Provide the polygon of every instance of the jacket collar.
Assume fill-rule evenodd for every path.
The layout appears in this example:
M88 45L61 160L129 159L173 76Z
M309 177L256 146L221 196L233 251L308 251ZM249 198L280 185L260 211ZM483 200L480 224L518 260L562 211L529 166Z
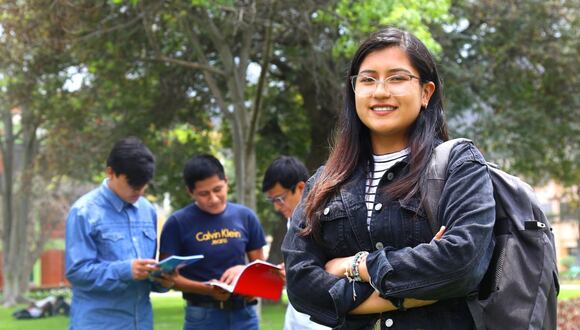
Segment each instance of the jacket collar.
M139 200L133 204L126 202L120 198L117 194L110 189L108 185L108 178L103 180L101 187L101 193L104 197L113 207L117 212L121 212L126 206L131 205L134 207L138 208Z

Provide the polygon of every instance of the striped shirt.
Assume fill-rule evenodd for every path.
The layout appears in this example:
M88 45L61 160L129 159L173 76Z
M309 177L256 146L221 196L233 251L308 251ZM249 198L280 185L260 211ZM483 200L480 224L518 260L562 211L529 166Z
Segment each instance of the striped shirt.
M393 165L407 157L410 149L406 148L397 152L381 155L373 155L374 168L372 172L369 171L365 187L365 197L367 212L367 228L370 232L370 223L375 202L377 188L382 177Z

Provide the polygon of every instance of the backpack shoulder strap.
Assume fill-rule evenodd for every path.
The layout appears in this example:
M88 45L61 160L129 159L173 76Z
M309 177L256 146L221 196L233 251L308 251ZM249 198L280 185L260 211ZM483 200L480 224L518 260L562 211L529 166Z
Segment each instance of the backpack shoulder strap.
M446 141L434 148L428 165L425 172L421 192L422 201L433 235L437 233L441 225L441 221L437 217L440 197L446 180L449 155L452 149L457 145L463 143L471 143L471 140L463 138L459 138Z

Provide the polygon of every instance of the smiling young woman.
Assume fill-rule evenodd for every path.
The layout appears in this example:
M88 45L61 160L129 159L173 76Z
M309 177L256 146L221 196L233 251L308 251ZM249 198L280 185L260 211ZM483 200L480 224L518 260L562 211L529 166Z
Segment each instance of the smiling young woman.
M354 85L356 111L359 118L368 129L370 134L372 149L374 154L383 154L395 152L404 149L407 145L407 138L408 130L417 118L422 105L427 104L435 88L435 84L430 81L421 82L418 77L419 73L412 65L408 56L401 48L394 46L371 52L361 63L358 76L367 79L357 79ZM374 81L369 85L368 80Z
M289 299L297 310L310 315L312 320L339 329L372 328L433 329L435 320L437 329L472 329L474 324L466 302L467 295L476 290L490 261L493 248L492 233L495 215L491 181L482 155L474 146L466 145L454 149L450 155L448 175L441 198L441 222L448 226L433 237L421 200L422 177L434 147L448 139L442 102L442 86L433 57L422 42L410 33L394 28L386 28L375 33L363 42L353 57L347 77L345 100L334 145L326 163L306 185L303 199L292 215L291 225L283 245Z

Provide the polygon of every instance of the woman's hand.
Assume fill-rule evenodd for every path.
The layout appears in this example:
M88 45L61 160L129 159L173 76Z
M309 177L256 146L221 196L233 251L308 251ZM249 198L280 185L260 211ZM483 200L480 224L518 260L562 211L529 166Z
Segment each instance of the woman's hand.
M345 275L346 270L350 268L352 264L354 256L350 256L352 257L346 257L336 258L329 261L325 264L325 268L326 272L339 277L344 277Z
M444 233L446 228L445 226L441 226L439 230L435 235L433 238L433 240L440 240L442 237Z
M325 265L325 271L336 276L340 277L344 277L346 270L350 268L352 264L354 256L337 258L328 261ZM359 265L360 276L364 282L369 282L369 277L368 272L366 266L366 257L363 257ZM446 227L442 225L439 230L432 239L435 240L440 240L444 234Z

